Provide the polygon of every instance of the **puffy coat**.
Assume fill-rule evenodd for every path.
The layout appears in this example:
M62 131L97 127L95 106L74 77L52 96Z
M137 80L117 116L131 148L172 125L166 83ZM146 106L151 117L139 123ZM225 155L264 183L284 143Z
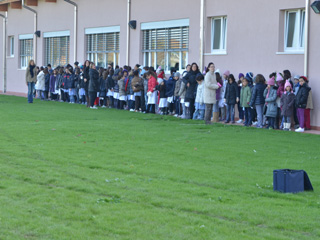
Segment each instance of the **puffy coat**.
M270 92L268 97L266 97L268 93L268 89L266 88L264 91L265 102L267 107L266 117L271 117L275 118L277 115L277 105L276 101L277 97L277 90L278 88L274 86L273 85L270 89Z
M37 82L35 88L36 90L40 90L45 91L45 75L43 71L41 71L37 76Z
M176 79L174 94L175 97L178 97L179 95L179 93L181 85L181 79L177 80Z
M131 82L131 86L133 90L133 92L139 92L143 90L144 90L143 82L142 78L135 76L132 80Z
M118 79L119 92L119 96L125 96L126 95L125 88L125 80L124 79L120 79L119 81Z
M106 88L107 90L111 90L114 89L115 83L112 77L112 76L109 75L107 79Z
M37 70L36 66L34 66L33 71L33 79L30 72L30 66L28 66L28 68L26 70L26 80L27 84L29 82L37 82Z
M106 92L106 81L107 80L103 79L102 75L99 79L100 85L100 92Z
M49 74L45 74L45 91L49 91L50 78L50 74L48 73Z
M170 77L168 80L167 82L166 80L166 95L167 97L171 97L174 96L175 85L176 81L172 78L174 77Z
M65 74L65 79L66 77L65 82L65 89L75 88L74 77L74 75L72 74Z
M246 86L242 86L240 94L240 106L243 107L247 108L250 107L248 103L250 103L251 97L251 89L248 85Z
M83 73L80 73L79 77L80 79L79 78L80 84L80 88L84 88L85 90L86 84L84 81L84 77Z
M287 117L291 117L293 114L295 99L295 94L290 92L285 92L282 94L281 101L281 115Z
M195 101L196 103L200 103L201 105L204 104L204 81L200 86L198 83L196 97Z
M187 102L191 100L195 99L196 90L197 86L196 78L197 74L201 73L198 71L200 70L194 71L190 70L182 80L185 83L186 87L189 83L189 87L187 87L186 92L185 98Z
M166 95L166 84L164 81L163 84L157 85L156 88L160 93L160 98L164 98L168 97Z
M89 67L86 67L83 72L83 76L85 80L86 79L88 80L84 83L85 85L85 87L84 87L86 91L88 91L90 80L90 76L89 71L90 71Z
M129 75L128 80L127 84L126 82L127 87L126 91L128 95L133 95L134 93L132 86L132 81L134 77L133 75Z
M182 80L181 82L181 87L180 85L179 95L181 99L185 99L186 91L186 86L184 82Z
M216 80L216 76L214 73L208 72L205 76L204 83L204 87L203 91L204 97L204 103L207 104L216 104L216 92L219 87Z
M301 86L300 87L296 96L296 100L295 103L297 108L301 108L305 109L307 106L307 104L309 93L311 89L312 88L308 87L307 83L305 83Z
M154 92L155 87L156 89L157 83L157 82L155 78L153 77L155 76L151 76L149 80L148 81L148 92Z
M80 85L80 75L78 75L74 74L74 88L78 88Z
M226 87L225 96L224 98L226 99L226 104L231 105L237 104L236 103L236 99L239 98L238 90L238 86L236 82L231 83L233 84L228 83Z
M250 103L250 106L253 107L255 105L261 105L265 104L264 90L266 89L266 85L262 83L257 83L254 87L252 91L252 95Z
M89 92L98 92L100 89L99 78L99 74L97 70L92 68L90 69L89 70L89 77L90 79L88 89Z

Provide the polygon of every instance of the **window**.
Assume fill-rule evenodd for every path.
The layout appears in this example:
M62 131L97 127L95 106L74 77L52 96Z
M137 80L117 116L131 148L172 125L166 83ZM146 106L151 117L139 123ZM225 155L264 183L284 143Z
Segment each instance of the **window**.
M189 26L179 27L156 29L149 29L143 31L143 44L142 49L144 56L144 65L148 66L152 66L156 69L160 65L165 71L169 71L173 67L180 71L185 69L187 63L189 42Z
M303 51L305 42L304 43L305 22L305 11L306 10L302 9L300 10L290 11L286 11L285 16L285 51Z
M8 43L9 49L8 56L10 57L14 57L14 36L9 36L8 39L9 40Z
M29 62L33 57L33 39L21 39L19 40L20 44L20 68L23 69L27 68Z
M227 17L219 17L215 18L212 18L212 50L213 54L215 52L219 53L219 52L223 53L226 52L226 42L227 36L226 38L227 30Z
M108 64L112 64L114 66L119 64L119 40L120 36L119 32L115 32L111 33L88 34L86 35L87 47L87 59L93 62L98 66L101 67L106 68Z
M61 66L65 65L69 63L69 55L70 41L70 37L68 36L60 36L58 37L46 37L44 38L45 44L45 65L49 64L49 63L54 67Z

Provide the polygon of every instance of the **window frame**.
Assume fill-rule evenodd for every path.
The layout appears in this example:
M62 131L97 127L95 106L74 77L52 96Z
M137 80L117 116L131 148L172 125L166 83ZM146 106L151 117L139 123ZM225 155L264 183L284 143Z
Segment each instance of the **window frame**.
M227 37L228 23L227 16L222 16L218 17L212 17L211 22L211 53L216 54L226 54L227 52ZM215 30L214 21L216 20L221 20L221 25L219 49L214 49L214 40Z
M94 62L98 67L98 54L104 54L104 61L105 65L104 68L107 68L108 64L110 64L108 60L108 56L109 54L113 54L113 58L114 62L113 61L114 68L116 65L120 65L120 34L119 30L114 32L101 32L85 34L86 42L86 49L85 53L88 60ZM114 42L115 49L111 50L92 50L98 45L98 35L104 35L102 34L113 34ZM89 38L91 36L90 50L88 49L89 43L88 44ZM107 39L107 35L105 36L101 36ZM97 49L99 48L97 47L96 48Z
M305 49L304 35L305 31L305 9L296 9L292 10L286 10L284 16L285 17L284 24L284 52L299 52L303 53ZM294 30L292 42L292 47L288 47L288 36L289 32L288 30L289 18L289 14L291 14L292 13L296 13Z
M14 36L8 36L8 51L9 49L8 53L8 57L14 57L14 49L15 51L14 46Z
M19 39L19 57L20 69L26 69L28 66L29 60L33 59L33 38L25 38L23 39ZM25 55L20 54L22 53L21 45L22 47L22 42L24 42L24 47L26 46L26 41L31 41L31 53L30 55L24 54ZM28 52L25 49L24 50L24 52Z
M143 29L142 32L143 37L142 38L142 45L143 62L145 66L152 66L157 69L157 64L158 56L160 53L164 55L164 70L166 74L169 74L172 66L170 66L170 54L175 53L179 53L179 68L177 71L181 72L185 70L188 62L189 44L189 26L170 26L162 28L157 28ZM181 33L180 42L179 44L180 48L169 48L170 43L169 42L172 29L177 29L175 28L180 28ZM160 50L158 49L153 49L152 43L157 45L157 32L165 31L165 48ZM183 48L184 41L183 40L183 33L187 30L188 35L187 44L187 48ZM144 49L145 39L144 34L148 33L148 39L145 40L148 44L149 49ZM154 43L151 40L156 39ZM182 58L185 53L185 59ZM155 37L151 36L155 33Z
M70 60L70 36L68 35L60 35L62 36L56 35L58 36L48 36L44 37L44 61L45 65L49 64L49 62L52 66L53 67L61 66L65 64L68 64ZM56 47L61 50L59 50L57 55L59 56L58 61L59 62L57 66L55 63L55 59L53 59L54 53L54 49L51 48L54 46L54 39L59 39L58 45ZM65 55L60 53L62 53L61 46L62 44L66 44L66 48L67 52L65 54L66 62L64 63L61 62L62 56L64 56ZM47 55L50 54L50 57Z

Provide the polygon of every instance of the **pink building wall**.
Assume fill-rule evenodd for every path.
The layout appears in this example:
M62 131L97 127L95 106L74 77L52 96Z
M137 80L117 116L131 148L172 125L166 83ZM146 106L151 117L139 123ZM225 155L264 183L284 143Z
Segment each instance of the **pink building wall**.
M271 72L289 69L293 75L302 75L304 68L304 54L277 54L283 52L284 32L284 10L305 8L305 0L271 0L267 1L257 0L244 0L240 1L228 0L205 0L204 41L204 66L213 61L222 72L228 69L236 76L241 72L245 73L251 71L255 74L262 73L266 78ZM143 63L141 23L182 19L189 19L189 43L188 62L199 62L200 58L200 1L168 0L157 1L153 0L131 0L131 20L137 20L137 30L130 29L129 64ZM78 7L78 37L77 60L82 63L86 58L86 51L85 29L90 28L116 26L120 26L120 65L126 64L127 36L127 0L111 1L92 0L88 1L76 0ZM38 38L37 65L44 65L44 43L43 32L70 30L70 55L69 60L71 64L75 61L73 49L74 34L73 29L73 6L61 0L57 0L57 3L49 3L39 0L37 7L33 7L38 13L38 28L41 32L41 38ZM15 35L15 54L13 58L7 57L7 92L26 93L27 89L25 83L25 70L19 69L19 34L33 34L33 13L25 9L11 9L9 6L8 13L7 36ZM320 85L318 78L318 61L320 54L317 44L320 40L319 28L320 30L320 15L316 15L310 8L310 62L309 69L310 85L313 90L313 100L315 109L312 114L311 125L320 127L320 113L318 109ZM225 55L215 55L211 53L211 17L227 16L228 25L227 36L227 49ZM0 25L0 44L2 44L2 23ZM0 80L0 91L3 90L3 79L1 75ZM0 68L3 64L0 57ZM0 48L0 56L2 56L2 48Z

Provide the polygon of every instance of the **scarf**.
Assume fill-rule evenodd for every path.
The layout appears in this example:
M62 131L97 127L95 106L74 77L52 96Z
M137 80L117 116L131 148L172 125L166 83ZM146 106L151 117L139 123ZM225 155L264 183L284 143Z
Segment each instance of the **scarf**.
M30 65L30 69L29 69L31 77L32 78L34 78L34 72L33 71L35 67L35 65Z

